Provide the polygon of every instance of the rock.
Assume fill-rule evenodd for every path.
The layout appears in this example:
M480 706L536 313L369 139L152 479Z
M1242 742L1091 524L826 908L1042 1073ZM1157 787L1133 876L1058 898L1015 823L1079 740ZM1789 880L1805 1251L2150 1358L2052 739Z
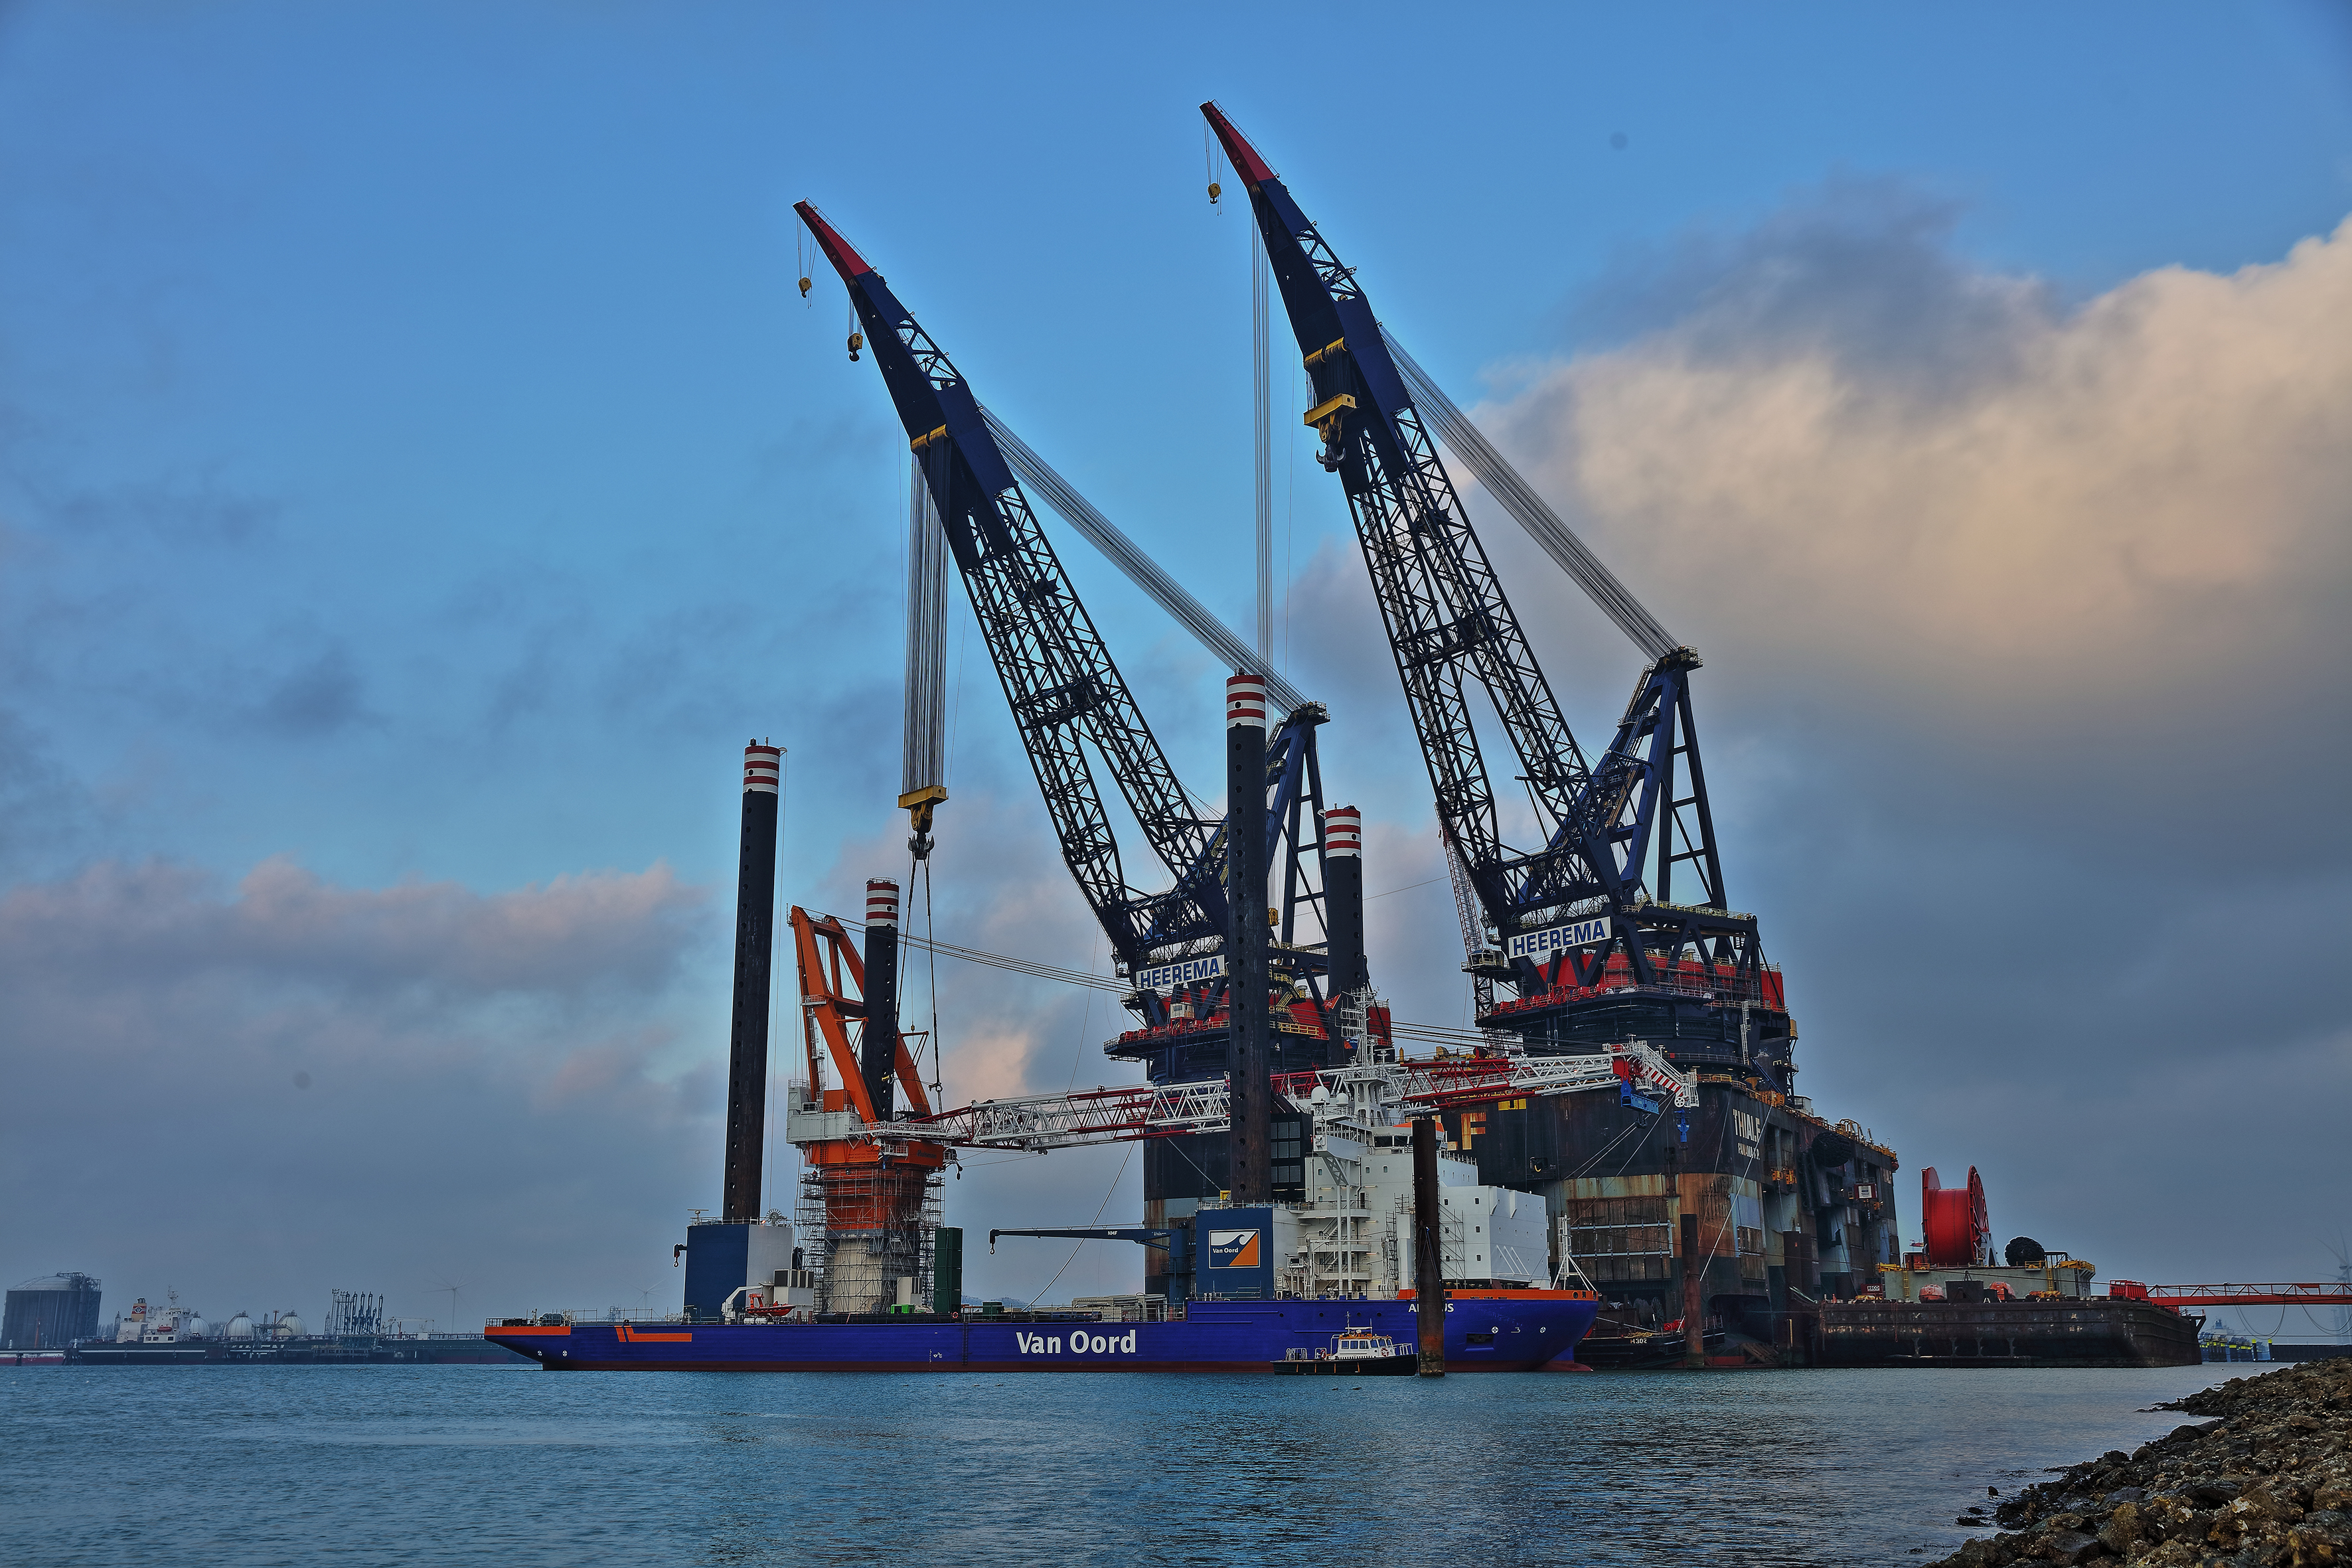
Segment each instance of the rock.
M2303 1568L2306 1564L2352 1563L2352 1516L2331 1510L2309 1514L2285 1532L2292 1568Z
M2049 1469L2049 1479L2001 1499L2000 1488L1988 1487L1986 1497L2000 1499L1991 1516L2007 1532L1991 1541L1972 1541L1946 1563L1992 1565L2032 1560L2078 1563L2112 1554L2133 1568L2303 1568L2305 1564L2352 1565L2352 1358L2339 1358L2231 1382L2164 1406L2210 1419L2184 1426L2127 1456L2115 1449L2087 1462ZM1964 1515L1964 1528L1985 1522L1982 1504Z
M2040 1555L2046 1561L2068 1565L2080 1563L2099 1552L2102 1544L2098 1538L2078 1530L2059 1530L2045 1536L2040 1544Z
M2291 1522L2301 1518L2304 1511L2291 1493L2271 1486L2257 1486L2244 1491L2218 1513L2238 1522L2242 1531L2267 1524Z
M2118 1505L2098 1533L2098 1539L2108 1550L2121 1556L2130 1557L2156 1533L2150 1523L2144 1519L2137 1500L2125 1500Z

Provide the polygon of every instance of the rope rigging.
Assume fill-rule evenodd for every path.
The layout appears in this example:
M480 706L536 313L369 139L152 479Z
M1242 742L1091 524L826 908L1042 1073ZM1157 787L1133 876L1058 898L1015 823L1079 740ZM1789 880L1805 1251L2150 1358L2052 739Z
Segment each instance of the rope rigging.
M1123 995L1134 989L1130 981L962 946L929 937L918 937L902 929L898 940L902 946L1028 976ZM1486 1034L1475 1029L1391 1020L1391 1030L1394 1037L1475 1051L1486 1050L1492 1044ZM864 932L866 923L847 917L825 917L836 919L847 930ZM936 984L934 980L934 1027L936 1031Z
M1440 441L1467 463L1486 489L1651 660L1675 651L1679 644L1569 527L1383 326L1381 332L1410 390L1413 405L1434 427Z
M1180 584L1031 448L995 415L983 406L982 415L1013 472L1139 587L1227 667L1260 674L1267 680L1268 695L1286 711L1296 710L1307 700L1217 616Z

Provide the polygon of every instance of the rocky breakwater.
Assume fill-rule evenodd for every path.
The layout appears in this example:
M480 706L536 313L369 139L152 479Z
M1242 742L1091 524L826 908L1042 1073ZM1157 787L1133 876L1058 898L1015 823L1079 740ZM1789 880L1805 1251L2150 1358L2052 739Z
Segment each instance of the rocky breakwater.
M1938 1568L1989 1568L2016 1563L2084 1563L2110 1559L2147 1565L2352 1565L2352 1357L2231 1382L2164 1407L2217 1419L2183 1426L2128 1455L2114 1450L2000 1503L1987 1522L2004 1527L1996 1536L1970 1540Z

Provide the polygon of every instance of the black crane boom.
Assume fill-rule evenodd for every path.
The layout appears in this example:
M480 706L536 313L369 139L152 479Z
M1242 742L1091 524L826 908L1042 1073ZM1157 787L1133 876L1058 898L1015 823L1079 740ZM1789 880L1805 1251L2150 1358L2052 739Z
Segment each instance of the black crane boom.
M1590 763L1578 747L1499 579L1471 526L1412 398L1419 367L1402 366L1362 289L1257 152L1213 103L1201 106L1246 191L1312 385L1306 420L1322 437L1318 461L1341 479L1433 788L1442 829L1489 930L1486 947L1465 911L1470 973L1515 985L1519 997L1481 1016L1482 1026L1514 1028L1532 1048L1590 1050L1615 1036L1669 1037L1672 1059L1789 1072L1790 1031L1777 973L1766 973L1754 917L1729 910L1691 710L1689 673L1699 666L1619 584L1515 476L1497 489L1544 547L1643 647L1649 660L1606 750ZM1525 851L1506 845L1466 689L1483 685L1519 763L1542 842ZM1464 441L1475 433L1451 405L1433 405ZM1473 460L1507 469L1482 439L1468 443ZM1696 900L1674 900L1677 868Z
M1210 852L1213 835L1184 792L1040 525L964 378L881 279L808 203L797 209L848 287L866 347L873 353L923 472L1068 866L1121 960L1132 966L1178 933L1213 934L1224 924L1225 904ZM1089 742L1100 752L1150 848L1178 880L1167 894L1143 895L1129 884L1105 804L1085 753Z

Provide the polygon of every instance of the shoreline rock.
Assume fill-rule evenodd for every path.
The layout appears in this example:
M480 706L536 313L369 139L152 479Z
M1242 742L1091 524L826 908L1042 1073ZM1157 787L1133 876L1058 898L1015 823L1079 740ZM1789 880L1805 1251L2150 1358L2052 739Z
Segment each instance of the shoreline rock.
M2129 1454L2114 1449L2001 1500L1988 1521L2003 1527L1995 1536L1972 1539L1932 1568L1997 1568L2017 1563L2127 1563L2155 1568L2290 1568L2352 1563L2352 1358L2338 1358L2231 1382L2158 1407L2211 1418L2182 1426Z

